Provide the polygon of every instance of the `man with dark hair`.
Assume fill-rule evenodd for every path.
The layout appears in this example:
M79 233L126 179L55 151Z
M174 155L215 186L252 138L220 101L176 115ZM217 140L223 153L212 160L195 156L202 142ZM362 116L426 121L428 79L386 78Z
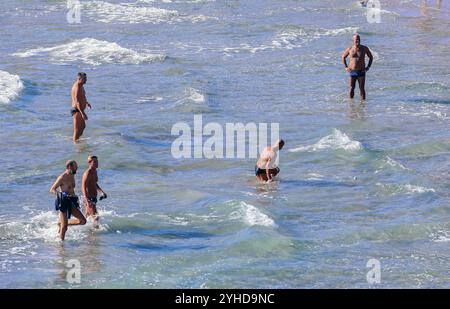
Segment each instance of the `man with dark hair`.
M77 80L74 84L72 88L71 94L72 98L72 105L71 114L73 118L73 125L74 131L73 136L73 140L76 141L80 138L83 133L86 126L86 122L88 118L85 112L86 107L92 108L90 103L87 101L86 94L84 87L87 81L87 77L86 73L80 72L78 75Z
M275 177L280 171L279 167L277 166L278 162L277 152L282 149L285 143L283 139L279 139L273 146L269 146L265 148L261 154L259 159L255 167L255 174L258 180L266 182L270 182L273 181L273 177Z
M64 240L68 226L75 225L82 225L86 224L86 220L79 208L79 203L78 198L75 194L75 175L78 167L76 161L72 160L66 162L66 171L59 176L51 188L50 193L58 195L55 204L56 210L59 210L59 218L60 222L58 223L59 229L58 233L59 233L61 240ZM69 220L72 214L76 219Z
M82 189L85 199L85 213L87 218L91 216L93 217L95 226L98 226L98 222L99 218L97 208L96 209L97 201L97 196L98 192L101 192L100 201L108 196L101 188L98 184L98 177L97 172L98 166L98 157L91 155L88 158L88 162L89 166L83 175L82 184Z
M356 81L358 81L360 92L361 100L366 100L365 83L365 77L366 73L370 68L372 64L373 58L372 54L368 47L360 44L361 40L359 33L353 36L353 46L346 49L342 56L342 61L344 65L346 70L350 75L350 92L349 94L350 98L354 98L354 92L356 84ZM365 65L365 59L366 55L370 59L367 67ZM346 60L350 55L350 62L348 66Z

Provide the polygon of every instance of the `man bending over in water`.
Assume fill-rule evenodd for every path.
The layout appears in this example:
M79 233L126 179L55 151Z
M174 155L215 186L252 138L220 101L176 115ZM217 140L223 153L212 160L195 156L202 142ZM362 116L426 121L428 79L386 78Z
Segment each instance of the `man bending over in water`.
M358 33L353 36L353 46L345 50L342 56L342 61L345 66L346 70L350 75L350 98L354 98L354 92L356 81L358 81L360 92L361 100L366 100L365 83L365 73L369 70L371 66L373 61L373 57L368 47L360 44L360 37ZM366 54L369 59L368 67L365 66L365 60ZM350 57L350 63L348 66L346 60L349 55Z
M72 100L72 105L71 114L73 118L73 125L74 131L73 136L73 140L76 141L80 138L83 133L86 126L86 122L88 118L85 112L86 106L92 108L89 102L87 101L85 92L84 85L87 81L87 77L86 73L78 73L78 77L72 88L71 92Z
M72 160L66 162L66 171L59 176L51 188L50 192L57 195L57 198L55 202L55 206L56 210L59 210L59 218L60 222L58 223L60 236L61 240L64 240L67 229L69 225L82 225L86 224L86 220L79 208L79 203L78 198L75 194L75 175L78 167L76 161ZM72 214L76 219L69 220Z
M259 159L255 167L255 174L258 180L267 182L271 182L273 179L280 171L279 167L276 166L277 160L277 152L282 149L285 143L283 139L277 141L276 145L266 147L261 154Z
M92 216L94 220L94 225L97 226L99 218L96 206L97 202L97 193L101 192L100 200L101 200L107 197L106 193L102 190L98 184L98 177L97 173L98 163L98 158L95 156L88 156L88 162L89 166L83 175L82 184L82 189L85 199L85 209L86 217Z

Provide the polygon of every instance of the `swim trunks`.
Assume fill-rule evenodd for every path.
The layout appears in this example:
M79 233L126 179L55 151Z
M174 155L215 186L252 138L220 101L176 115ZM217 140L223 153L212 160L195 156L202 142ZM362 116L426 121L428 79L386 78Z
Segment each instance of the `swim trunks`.
M67 193L63 192L57 192L57 197L55 201L55 210L65 213L67 212L67 217L70 219L72 212L72 208L79 208L79 200L77 196L69 196Z
M73 116L77 113L80 112L79 109L75 108L73 108L70 110L71 116Z
M266 174L266 169L263 169L259 168L256 164L255 167L255 175L257 176L261 174ZM277 166L276 168L270 169L269 168L269 173L272 174L278 174L280 170Z
M349 72L350 76L354 78L364 77L365 75L365 70L353 70Z

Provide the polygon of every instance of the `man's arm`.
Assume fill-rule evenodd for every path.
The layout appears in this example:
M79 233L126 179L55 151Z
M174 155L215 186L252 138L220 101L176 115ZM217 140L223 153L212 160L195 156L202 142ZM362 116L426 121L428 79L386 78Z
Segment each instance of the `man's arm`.
M98 191L102 193L102 194L106 196L106 194L101 188L98 184L97 182L96 186Z
M266 164L266 174L268 181L271 181L272 180L270 174L269 169L270 171L270 163L272 159L273 158L269 157Z
M347 71L348 71L348 66L346 60L350 53L350 48L347 48L344 52L342 56L342 62L344 65Z
M370 68L372 64L373 60L373 56L368 47L366 47L366 52L369 59L369 62L367 68L366 66L366 70L367 72Z
M60 187L63 183L62 176L59 176L55 182L52 186L49 191L50 193L55 194L57 193L57 190L56 189Z
M85 198L86 197L88 196L87 193L87 184L89 176L89 171L87 171L83 174L82 183L82 192Z

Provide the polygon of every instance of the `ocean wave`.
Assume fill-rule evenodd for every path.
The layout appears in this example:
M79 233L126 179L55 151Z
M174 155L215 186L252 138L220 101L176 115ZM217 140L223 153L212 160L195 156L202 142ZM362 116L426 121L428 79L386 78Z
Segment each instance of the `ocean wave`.
M302 27L294 26L280 32L272 41L272 45L277 48L282 48L291 49L303 46L306 43L319 39L323 37L330 37L343 35L348 34L352 34L358 31L359 28L355 27L349 27L333 29L307 29Z
M398 106L398 114L412 116L428 118L436 118L440 120L446 120L450 119L450 116L446 113L448 113L448 108L437 103L431 103L419 106L413 105L415 106Z
M378 168L375 172L375 174L379 173L381 170L387 167L388 168L394 168L406 171L410 171L412 170L408 168L388 156L386 156L381 159L381 163Z
M184 89L183 95L173 103L161 109L170 110L174 110L182 112L193 112L197 113L202 112L206 113L211 111L207 103L207 98L205 94L201 91L195 88L189 87Z
M63 44L52 47L42 47L21 52L14 53L13 56L24 57L29 57L42 55L46 55L50 56L51 60L58 63L63 63L77 61L81 61L87 64L94 65L99 65L107 63L126 64L137 64L145 62L162 61L166 58L164 55L149 54L143 53L139 53L133 50L122 47L116 43L89 38L84 38L65 44Z
M436 232L430 234L430 236L433 242L446 242L450 241L450 232L446 230L440 230Z
M124 3L116 4L103 1L89 1L83 3L83 10L88 16L94 18L97 22L110 23L114 22L135 24L140 23L153 23L151 24L182 22L190 22L194 23L207 20L209 17L202 15L184 15L175 10L170 10L148 6L145 6L149 2Z
M433 192L437 192L432 188L427 188L415 185L407 184L389 184L377 183L375 184L377 188L379 193L390 195L407 194L405 195L420 194Z
M238 47L229 47L222 49L226 54L235 53L246 51L253 53L267 50L280 49L292 49L301 47L308 43L323 37L333 37L357 32L358 27L349 27L333 29L312 29L296 26L290 26L285 29L278 32L272 40L271 44L265 44L257 46L253 46L247 43L243 43Z
M12 240L27 241L39 239L48 242L59 242L58 228L57 224L59 221L57 212L48 211L37 214L26 220L14 221L0 224L0 240ZM92 225L88 223L87 225L81 226L70 227L66 235L66 240L81 240L87 237L92 230ZM107 231L107 226L101 223L97 231ZM99 210L100 216L104 216L110 214L110 213Z
M316 143L312 145L298 147L298 148L289 149L288 152L314 152L329 149L335 150L342 149L346 151L352 151L350 152L359 151L363 149L362 144L358 141L350 139L346 134L334 128L331 135L326 136L321 139Z
M230 218L233 219L242 220L246 225L251 226L259 225L260 226L273 227L277 227L274 220L254 206L241 201L237 210L233 211L230 215Z
M18 75L14 75L4 71L0 71L0 103L5 103L3 104L9 103L13 100L17 98L24 87L23 83Z

